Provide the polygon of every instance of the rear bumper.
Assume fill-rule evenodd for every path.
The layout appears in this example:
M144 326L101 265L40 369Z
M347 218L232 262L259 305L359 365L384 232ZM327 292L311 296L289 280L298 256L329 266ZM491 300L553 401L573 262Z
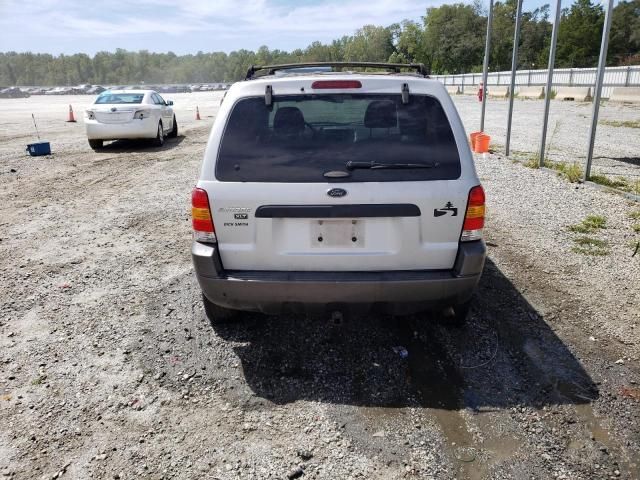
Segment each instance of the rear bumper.
M486 253L484 241L462 243L453 270L425 271L344 272L290 272L268 271L224 271L215 246L194 242L192 246L192 257L197 278L204 295L212 302L221 306L234 309L277 313L284 310L296 310L330 306L337 310L340 306L359 305L376 305L381 309L396 313L407 313L433 307L457 304L468 300L476 287L483 269Z
M125 123L102 123L95 120L91 120L85 119L85 126L88 140L110 140L125 139L148 138L155 138L157 134L158 124L154 118L150 117L141 120L135 119Z

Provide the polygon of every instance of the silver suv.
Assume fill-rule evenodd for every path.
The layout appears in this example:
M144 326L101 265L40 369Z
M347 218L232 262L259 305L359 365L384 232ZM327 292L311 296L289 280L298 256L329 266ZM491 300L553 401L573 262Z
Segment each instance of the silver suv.
M442 84L428 78L422 65L323 63L251 67L246 80L235 84L228 90L210 134L199 180L192 194L193 242L192 257L208 317L213 322L231 319L238 310L278 313L284 310L321 308L336 311L365 305L397 315L435 308L448 309L453 321L463 322L484 265L486 250L481 238L484 221L485 197L476 172L463 126L452 101ZM345 71L365 67L378 72Z

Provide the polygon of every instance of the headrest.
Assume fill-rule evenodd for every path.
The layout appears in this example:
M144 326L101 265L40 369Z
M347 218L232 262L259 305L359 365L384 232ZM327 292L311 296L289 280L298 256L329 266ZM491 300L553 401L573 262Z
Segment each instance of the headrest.
M402 135L417 136L423 136L426 134L427 122L427 112L423 105L415 105L419 108L412 108L412 105L404 106L401 107L398 113L399 128Z
M274 119L273 127L276 132L289 135L303 132L305 128L305 121L302 112L296 107L281 107L276 112Z
M371 102L368 106L364 118L364 124L366 128L393 128L397 126L397 117L396 106L394 102L387 100L377 100Z

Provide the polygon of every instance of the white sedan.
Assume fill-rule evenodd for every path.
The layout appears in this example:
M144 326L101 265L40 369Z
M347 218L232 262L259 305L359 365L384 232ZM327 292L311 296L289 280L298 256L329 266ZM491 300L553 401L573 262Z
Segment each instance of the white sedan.
M164 100L157 92L150 90L107 90L99 95L89 109L86 110L84 119L88 141L92 149L101 149L104 140L133 139L141 139L148 138L153 139L156 146L163 146L165 137L176 137L178 133L178 126L172 106L173 102Z

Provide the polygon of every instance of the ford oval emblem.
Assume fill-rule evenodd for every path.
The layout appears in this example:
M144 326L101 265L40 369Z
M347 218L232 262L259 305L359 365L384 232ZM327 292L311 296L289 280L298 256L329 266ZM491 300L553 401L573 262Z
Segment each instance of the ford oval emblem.
M327 194L328 196L336 198L339 197L343 197L347 195L347 191L341 188L333 188L329 190L328 189Z

